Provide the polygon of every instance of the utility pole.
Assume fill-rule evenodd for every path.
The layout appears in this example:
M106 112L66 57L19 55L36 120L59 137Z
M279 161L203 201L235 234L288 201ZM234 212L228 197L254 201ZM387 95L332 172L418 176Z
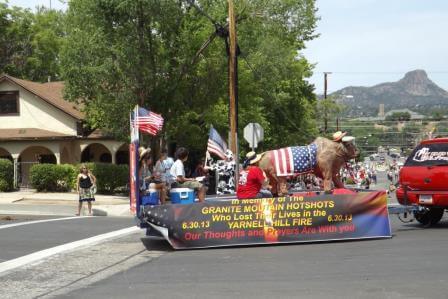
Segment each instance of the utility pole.
M328 75L328 74L332 74L332 72L324 72L324 99L328 98L327 97L327 89L328 85L327 83L328 77L327 79Z
M237 152L237 108L238 100L237 79L238 81L237 72L237 43L236 30L234 10L233 0L228 0L229 10L229 74L229 93L230 103L229 107L230 111L229 115L230 119L230 132L231 134L230 147L232 151L236 156Z
M238 142L237 134L238 130L238 71L237 48L237 43L236 26L233 0L228 0L229 20L229 57L228 61L229 65L229 101L230 135L230 148L234 155L235 160L236 164L235 175L235 185L237 184L239 176L239 165Z

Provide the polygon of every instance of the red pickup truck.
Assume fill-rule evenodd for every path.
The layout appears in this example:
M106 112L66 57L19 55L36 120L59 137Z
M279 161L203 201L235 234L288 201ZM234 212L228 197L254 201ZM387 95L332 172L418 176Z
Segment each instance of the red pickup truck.
M400 204L405 205L417 205L421 208L414 213L416 220L425 226L433 225L439 222L443 216L444 212L448 207L448 138L436 138L422 141L413 151L406 161L399 174L399 186L396 191L397 198Z

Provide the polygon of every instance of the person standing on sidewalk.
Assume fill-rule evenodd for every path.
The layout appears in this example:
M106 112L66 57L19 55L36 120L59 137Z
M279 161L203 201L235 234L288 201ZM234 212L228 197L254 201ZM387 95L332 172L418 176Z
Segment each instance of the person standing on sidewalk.
M87 202L88 206L89 214L87 215L92 216L92 201L95 201L94 194L94 190L96 187L96 177L92 174L91 174L89 170L85 164L82 164L80 170L80 172L77 177L77 181L76 185L79 196L79 200L78 211L76 216L79 216L81 212L83 202Z

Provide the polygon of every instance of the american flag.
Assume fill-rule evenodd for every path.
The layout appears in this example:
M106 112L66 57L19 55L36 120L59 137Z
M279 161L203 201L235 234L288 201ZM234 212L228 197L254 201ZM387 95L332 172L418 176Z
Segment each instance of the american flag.
M148 133L151 135L155 135L162 129L164 121L163 117L160 115L141 107L139 107L136 112L132 113L134 114L131 121L133 126L137 127L140 131Z
M300 173L304 173L312 171L315 166L316 166L317 162L316 156L317 152L317 144L312 144L307 146L288 147L272 151L271 158L276 170L277 176L287 176Z
M207 149L210 153L214 153L222 159L226 159L226 157L225 153L227 149L227 145L216 130L212 126L210 129L208 143Z

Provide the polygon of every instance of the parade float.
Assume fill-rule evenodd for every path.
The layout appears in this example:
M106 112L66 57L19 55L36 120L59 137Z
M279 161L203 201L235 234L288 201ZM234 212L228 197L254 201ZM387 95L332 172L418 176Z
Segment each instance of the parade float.
M131 114L130 177L130 205L138 226L146 230L148 236L157 236L166 240L175 249L203 248L229 246L316 242L381 238L391 238L391 229L389 219L389 213L409 215L413 208L399 206L388 210L386 191L346 190L339 178L339 172L344 163L356 156L357 150L353 143L353 137L341 136L332 140L319 137L311 145L300 147L290 147L266 152L260 164L273 186L274 196L270 198L248 199L239 200L232 194L210 196L203 202L195 202L192 190L183 190L170 195L176 201L162 205L156 201L142 201L142 197L139 193L138 160L140 108L136 108ZM235 19L233 12L233 1L229 0L229 17L227 26L217 26L214 35L225 39L228 57L229 73L229 149L232 156L232 182L238 182L239 168L238 149L238 123L237 110L238 104L237 65L238 47L236 42ZM304 172L312 172L324 179L324 188L320 190L304 190L296 192L285 187L288 176ZM225 172L230 154L224 155L222 162L212 165L210 169ZM232 193L234 185L221 185L223 193ZM294 156L303 155L296 164ZM310 168L306 170L301 170L307 163ZM198 53L204 50L208 43Z
M147 230L147 235L162 237L175 249L201 248L229 246L313 242L378 238L391 238L391 233L387 203L387 195L385 191L357 192L345 188L336 175L345 162L357 154L352 137L342 138L335 140L317 138L315 142L302 148L292 147L263 153L264 161L260 166L268 173L272 180L281 182L275 186L278 196L269 198L239 199L233 194L225 196L216 195L207 197L205 202L195 202L193 190L184 190L179 193L171 191L171 203L160 205L158 201L144 201L139 193L138 159L137 152L139 137L137 129L135 125L131 130L133 132L130 163L131 179L131 209L135 214L138 226ZM286 176L309 171L322 177L328 181L329 189L293 191L285 188ZM211 164L210 170L237 166L220 136L211 130L208 149L213 150L221 146L222 157L227 157L227 164L217 163ZM138 119L139 110L137 107L130 119ZM305 164L310 165L304 172ZM303 158L298 152L305 153ZM332 183L337 189L331 189ZM291 168L286 170L288 164Z

